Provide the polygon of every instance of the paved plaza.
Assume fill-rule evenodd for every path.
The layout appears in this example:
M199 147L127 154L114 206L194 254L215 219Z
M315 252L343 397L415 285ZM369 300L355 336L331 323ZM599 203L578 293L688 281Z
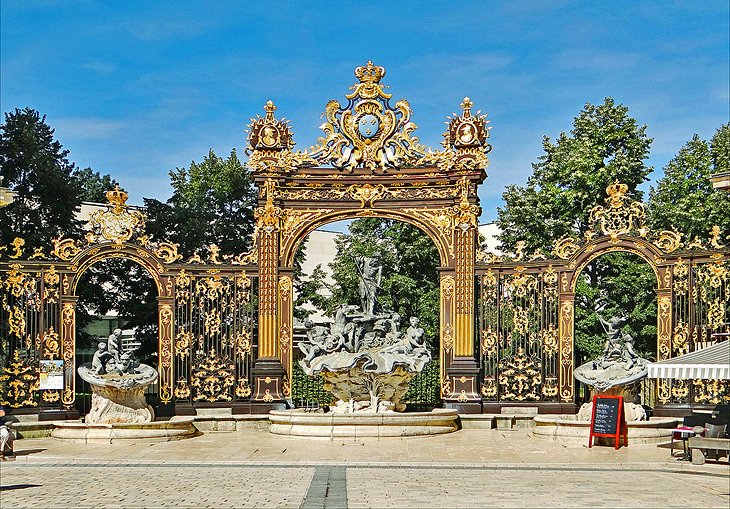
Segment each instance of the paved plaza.
M562 443L534 436L530 431L466 430L448 435L427 438L351 439L334 440L273 436L264 431L212 432L188 440L161 443L73 444L48 438L17 440L15 461L0 462L0 507L16 508L191 507L393 508L410 507L728 507L730 503L730 468L727 463L708 463L700 467L670 457L669 449L651 444L630 444L628 448L593 447L581 442Z

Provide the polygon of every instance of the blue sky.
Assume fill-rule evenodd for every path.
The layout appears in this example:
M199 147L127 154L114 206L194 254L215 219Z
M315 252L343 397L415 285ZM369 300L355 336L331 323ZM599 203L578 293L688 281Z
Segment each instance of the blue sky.
M0 4L0 103L4 112L29 106L45 114L57 137L80 166L111 174L130 192L130 203L141 203L143 196L166 200L170 194L168 170L202 160L210 148L225 156L235 146L243 158L245 124L271 98L278 104L277 114L291 118L298 149L314 145L325 104L330 99L341 100L355 79L351 71L369 59L387 68L386 83L395 97L409 99L421 142L436 147L440 143L444 120L467 94L492 121L492 150L488 181L481 187L482 222L494 220L505 184L524 183L540 153L543 134L553 138L568 129L585 102L600 103L607 95L624 104L654 140L650 162L654 179L661 177L661 168L695 132L707 140L729 116L730 8L727 0L692 2L617 1L347 2L123 2L3 0Z

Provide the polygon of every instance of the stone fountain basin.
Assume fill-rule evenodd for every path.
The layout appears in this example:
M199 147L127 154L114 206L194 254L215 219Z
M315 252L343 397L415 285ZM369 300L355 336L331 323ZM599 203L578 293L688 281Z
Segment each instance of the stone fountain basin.
M588 441L590 430L590 421L577 420L575 415L538 415L534 417L535 425L532 431L535 436L550 438L554 440L577 439ZM677 427L678 422L677 418L653 417L648 420L642 421L627 421L629 443L654 443L663 442L672 437L672 429Z
M449 433L457 430L458 412L453 409L435 409L429 412L348 413L329 413L309 412L303 409L273 410L268 413L271 423L270 432L274 434L300 436L336 438L341 437L388 437L421 436Z
M161 442L189 438L195 435L197 431L193 424L193 418L184 418L167 421L159 421L140 423L84 423L74 422L56 423L51 434L52 438L65 440L75 443L113 443L120 440L124 441L131 440L143 440Z

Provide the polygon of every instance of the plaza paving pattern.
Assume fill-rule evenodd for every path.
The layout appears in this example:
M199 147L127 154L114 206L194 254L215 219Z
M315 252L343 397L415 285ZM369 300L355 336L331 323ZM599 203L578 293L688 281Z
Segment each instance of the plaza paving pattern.
M698 466L671 458L668 449L651 444L632 444L617 451L610 447L589 447L583 442L562 443L534 436L528 431L464 430L448 435L427 438L349 439L334 440L273 436L263 431L207 433L192 439L167 443L73 444L51 439L29 439L16 441L17 460L0 463L0 508L32 508L247 507L337 508L464 507L730 507L730 468L726 462Z

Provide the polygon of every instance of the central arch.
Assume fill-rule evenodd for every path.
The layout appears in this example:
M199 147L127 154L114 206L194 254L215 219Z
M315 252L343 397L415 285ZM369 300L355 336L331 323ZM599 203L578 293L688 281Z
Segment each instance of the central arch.
M472 102L465 97L461 114L449 117L444 150L434 151L423 147L412 134L417 126L409 120L412 112L406 100L400 100L394 106L380 81L386 70L369 62L354 70L358 81L346 96L346 106L331 100L325 110L324 135L311 150L295 153L291 130L287 121L276 119L273 101L266 102L264 117L256 116L249 125L247 154L259 195L256 212L259 277L259 357L254 368L253 407L282 403L290 392L293 321L293 258L303 238L318 227L337 220L376 217L404 221L422 230L436 244L439 254L440 291L441 381L442 396L448 406L458 407L462 412L481 412L481 398L478 385L478 365L474 358L475 305L474 300L478 205L477 187L486 179L489 128L485 115L471 115Z
M294 257L301 244L311 232L327 224L343 220L353 220L373 217L377 218L398 220L415 226L430 238L438 250L440 258L440 264L443 268L449 265L449 259L453 254L453 246L441 231L434 231L433 225L397 209L369 209L365 215L361 209L350 209L327 213L313 221L303 224L295 232L291 234L287 242L283 244L281 252L281 266L289 268L293 266Z

